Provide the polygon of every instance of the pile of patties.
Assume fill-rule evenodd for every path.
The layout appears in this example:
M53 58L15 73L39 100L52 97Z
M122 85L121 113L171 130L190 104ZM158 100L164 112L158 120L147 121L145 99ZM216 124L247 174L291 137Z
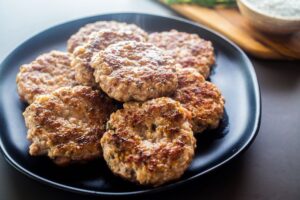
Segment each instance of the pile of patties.
M215 61L212 44L196 35L173 30L165 32L149 34L134 24L129 24L112 21L99 21L80 28L78 32L71 36L67 44L68 52L52 51L38 57L30 63L21 66L17 78L18 92L22 100L30 103L24 113L25 122L28 129L27 137L30 142L29 152L31 156L46 155L59 165L67 165L73 163L86 163L91 160L104 158L113 173L130 181L145 185L157 186L179 178L188 167L193 158L196 146L196 136L205 130L217 128L224 112L224 99L216 86L206 80Z

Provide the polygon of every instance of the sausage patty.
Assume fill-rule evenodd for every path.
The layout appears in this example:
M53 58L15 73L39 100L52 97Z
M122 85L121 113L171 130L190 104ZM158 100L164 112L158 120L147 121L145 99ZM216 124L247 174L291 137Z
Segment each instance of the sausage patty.
M119 101L125 102L131 100L144 101L148 99L169 95L174 92L177 86L176 65L174 61L170 56L166 55L164 51L149 43L130 41L124 41L111 45L104 50L94 56L94 58L91 63L92 66L95 70L94 75L102 90L108 94L111 97Z
M67 47L68 51L72 53L78 45L79 46L80 46L85 43L88 39L91 33L100 31L104 29L108 29L112 31L126 31L133 32L142 36L147 37L147 33L139 27L134 24L130 24L113 21L98 21L93 23L87 24L79 29L77 33L76 33L70 37L67 43Z
M115 111L115 107L110 99L104 94L85 86L77 86L75 87L63 87L54 91L51 94L39 95L31 105L27 107L24 113L25 120L28 131L27 137L32 143L29 149L29 153L34 156L41 155L48 155L57 165L66 165L72 162L86 161L102 156L102 149L100 145L100 139L105 131L106 123L111 113Z
M201 38L196 34L191 34L183 32L179 32L175 30L164 32L160 32L153 33L149 35L149 42L154 44L161 48L166 50L174 59L184 67L192 67L199 71L206 79L209 75L211 66L214 64L215 60L214 54L214 50L211 42L205 40Z
M193 135L189 121L190 113L184 108L178 102L166 97L149 100L143 103L135 102L125 103L124 108L112 114L107 126L107 131L101 139L101 143L103 150L103 155L110 169L116 174L128 180L144 185L150 185L157 186L172 180L178 179L184 172L190 164L194 154L195 144L196 141Z
M33 61L29 64L22 65L16 79L18 92L21 99L28 102L28 103L32 103L36 96L49 93L61 87L68 86L74 86L78 84L75 78L75 73L74 69L70 66L71 58L70 60L71 55L67 53L56 51L52 51L38 57Z
M137 41L144 41L147 39L141 35L131 31L113 31L109 29L104 29L100 31L92 33L88 39L83 45L76 48L73 53L74 58L71 64L74 68L76 72L75 78L79 82L84 85L91 86L97 86L95 79L93 75L94 70L90 67L90 62L94 54L99 52L99 51L103 50L110 45L122 41L128 41L132 40Z
M195 69L191 68L184 68L177 71L178 77L178 87L176 91L173 96L173 98L181 103L185 108L191 112L192 116L191 122L193 131L196 133L202 132L206 129L213 129L218 127L220 119L223 117L224 109L224 105L225 101L219 89L212 83L205 80Z

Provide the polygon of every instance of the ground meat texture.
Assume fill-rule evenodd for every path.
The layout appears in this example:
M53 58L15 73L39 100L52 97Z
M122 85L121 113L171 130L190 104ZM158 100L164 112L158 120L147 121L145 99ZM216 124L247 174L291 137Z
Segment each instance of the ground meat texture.
M83 86L77 86L75 87L65 87L58 89L52 93L38 96L32 104L26 108L24 113L25 121L28 130L27 137L31 143L29 150L30 155L34 156L43 155L48 155L57 165L65 165L76 162L82 162L97 158L102 156L102 149L100 144L100 140L105 130L106 123L111 113L116 110L111 99L101 92L93 90L89 87Z
M214 50L211 42L205 40L201 38L196 34L192 34L183 32L179 32L175 30L164 32L156 32L149 35L149 42L154 44L159 47L166 50L174 59L184 67L192 67L199 71L206 79L209 76L210 70L215 61Z
M37 96L43 94L47 94L61 87L68 86L74 86L79 84L75 79L75 70L70 66L71 59L71 55L67 53L56 51L52 51L38 57L33 61L29 64L22 65L16 79L18 92L21 99L31 104Z
M194 154L195 144L196 141L193 135L189 121L190 113L184 108L178 102L166 97L149 100L143 103L135 102L125 103L124 108L112 114L107 125L107 131L102 138L101 142L104 158L112 172L130 181L145 185L157 186L162 184L179 178L184 172L190 164Z
M93 75L94 69L90 67L90 62L94 54L99 52L99 51L103 50L110 45L122 41L128 41L132 40L141 42L146 40L146 37L131 31L123 31L121 30L117 31L113 31L109 29L104 29L98 32L94 32L90 35L88 39L83 45L76 48L73 53L74 56L71 64L74 68L76 72L75 78L79 82L84 85L95 87L97 86L95 79Z
M158 48L152 44L148 43L132 41L124 41L111 45L104 50L94 56L91 65L95 70L94 75L96 80L103 91L107 93L111 97L122 102L126 102L131 100L144 101L148 99L160 97L169 95L173 93L177 87L176 64L172 58L166 54L162 49Z
M202 132L207 129L213 129L218 127L219 123L223 116L224 110L224 105L225 101L220 91L217 86L212 83L205 80L195 69L191 68L185 68L177 71L178 77L178 87L172 98L180 102L185 108L191 112L192 116L191 122L194 133L198 133Z
M96 21L98 22L91 23L86 25L79 29L77 33L76 33L70 37L67 43L67 47L68 51L72 53L75 49L75 48L84 44L88 39L91 33L100 31L104 29L108 29L112 31L126 31L133 32L144 37L147 37L147 33L139 27L134 24L130 24L113 21Z

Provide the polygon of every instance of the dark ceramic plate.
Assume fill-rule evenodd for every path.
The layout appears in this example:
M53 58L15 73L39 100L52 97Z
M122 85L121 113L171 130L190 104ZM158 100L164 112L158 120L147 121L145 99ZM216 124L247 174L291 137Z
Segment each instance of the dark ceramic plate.
M145 14L129 13L120 13L116 14L108 14L85 18L69 22L50 28L27 40L13 51L3 62L0 69L0 128L1 137L0 143L1 149L7 161L19 171L34 179L52 186L70 191L96 195L129 195L147 193L169 189L192 180L230 161L248 147L254 139L259 129L261 108L259 87L253 67L246 55L236 45L210 30L185 20ZM215 132L205 133L198 137L198 146L194 160L184 175L178 180L156 188L142 187L125 181L113 175L107 167L103 160L96 161L83 166L72 166L65 168L56 167L47 157L31 157L28 153L28 142L26 138L26 130L22 113L27 106L19 100L16 88L15 78L21 64L29 62L39 55L54 49L59 50L66 50L66 40L83 25L99 20L114 20L137 24L148 32L163 31L173 29L198 34L205 39L212 41L215 48L216 58L216 66L213 71L210 80L220 88L226 100L226 113L220 126Z

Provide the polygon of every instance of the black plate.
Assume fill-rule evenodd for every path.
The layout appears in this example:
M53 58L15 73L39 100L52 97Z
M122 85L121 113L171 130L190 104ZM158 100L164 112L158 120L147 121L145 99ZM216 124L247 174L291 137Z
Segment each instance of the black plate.
M255 73L251 63L243 51L231 42L210 30L185 20L138 13L120 13L116 14L108 14L85 18L65 23L48 29L26 41L13 51L3 62L0 69L0 115L1 135L0 146L7 161L18 170L30 177L47 184L70 191L96 195L131 195L158 191L176 186L196 178L226 163L236 156L249 146L254 139L258 131L260 122L260 112L261 106L259 89ZM53 49L60 50L66 50L66 40L83 25L98 20L114 20L137 24L148 32L163 31L173 29L198 34L205 39L212 41L216 52L216 66L212 72L211 79L221 90L226 100L226 114L218 130L211 133L206 133L198 138L198 146L194 160L184 175L177 181L155 188L142 187L125 181L112 175L102 160L93 162L83 166L73 166L65 168L60 168L44 157L31 157L28 153L28 142L26 138L26 129L22 115L26 105L19 101L16 89L15 78L21 64L29 62L39 55Z

